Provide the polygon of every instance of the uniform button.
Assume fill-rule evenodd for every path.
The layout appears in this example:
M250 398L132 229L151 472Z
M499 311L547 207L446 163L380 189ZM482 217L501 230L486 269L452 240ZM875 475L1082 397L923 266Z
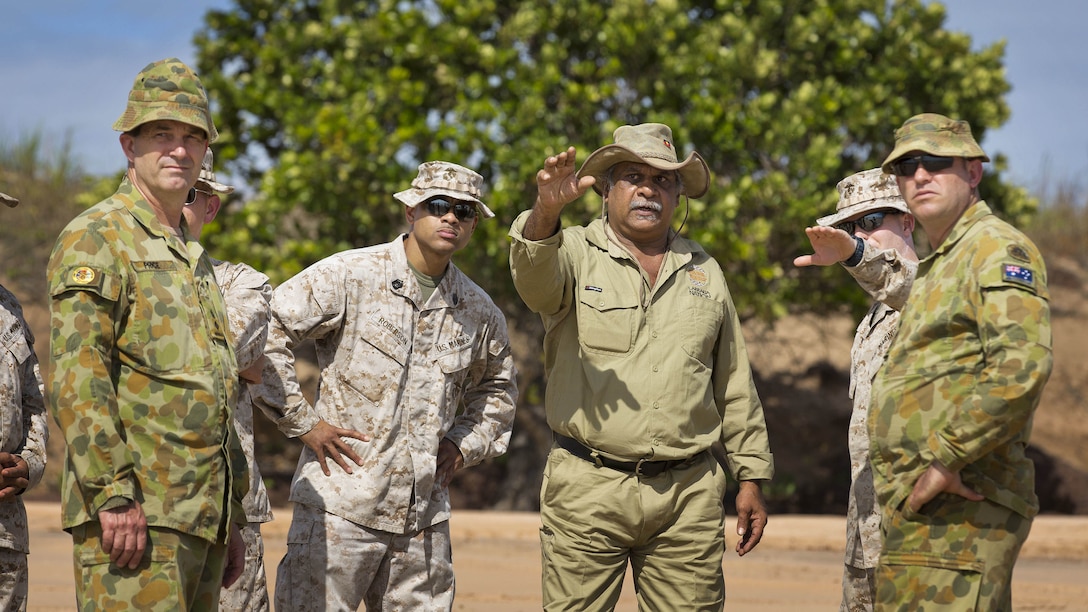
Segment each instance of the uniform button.
M658 372L659 371L659 367L655 365L655 366L652 367L652 371L654 372Z
M655 331L651 333L651 337L653 338L657 338L658 337L658 333Z

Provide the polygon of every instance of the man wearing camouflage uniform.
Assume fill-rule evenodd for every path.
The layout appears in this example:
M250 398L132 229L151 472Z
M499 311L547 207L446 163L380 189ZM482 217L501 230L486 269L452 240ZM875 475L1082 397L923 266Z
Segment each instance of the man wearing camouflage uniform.
M1025 456L1033 414L1052 367L1051 333L1045 267L1038 249L1025 235L993 214L978 192L983 161L989 161L964 122L929 113L909 118L897 132L895 146L882 167L896 176L902 196L927 235L933 251L922 260L885 364L875 382L869 422L874 480L883 513L884 544L876 578L877 610L929 609L1010 610L1012 569L1038 508L1032 461Z
M211 258L216 279L224 298L240 374L240 389L238 403L233 413L233 421L249 466L249 490L242 502L248 523L241 527L242 540L245 544L245 565L241 576L231 585L223 589L219 597L219 608L236 612L262 612L268 610L270 604L267 587L261 524L272 520L271 507L255 456L253 424L253 407L250 395L250 385L261 381L261 373L265 363L264 351L268 333L272 289L267 276L244 263L234 263ZM209 147L204 156L195 190L195 197L183 210L189 236L194 240L200 240L204 225L214 220L222 205L220 194L232 194L235 188L217 181L213 168L214 156Z
M280 430L308 432L290 493L294 506L287 553L277 569L276 608L283 610L356 610L363 601L368 609L451 610L455 590L449 534L450 505L448 483L457 469L506 452L518 394L505 317L488 296L450 261L454 253L467 245L481 216L494 216L480 199L483 178L473 171L447 161L422 163L410 189L393 195L405 205L410 231L389 243L339 253L314 264L277 288L272 298L273 318L267 353L278 374L264 377L259 400L284 413ZM311 407L298 391L291 350L306 339L314 339L321 376L317 404ZM340 450L318 440L332 424L363 432L370 442L339 436ZM328 466L320 452L345 453L357 466L339 460Z
M876 499L869 457L870 443L867 426L872 384L898 326L899 312L906 300L917 269L917 259L912 236L914 220L900 194L895 179L878 167L846 177L837 186L839 197L836 213L819 219L815 227L806 228L806 233L815 250L815 254L798 257L794 262L797 266L842 264L876 300L858 326L851 351L850 396L853 400L848 439L851 468L851 484L848 505L843 591L840 610L844 612L868 612L874 608L875 574L881 548L880 509Z
M25 611L27 606L29 535L26 511L20 495L40 482L45 468L48 431L38 361L34 351L34 338L24 318L20 304L11 292L0 285L0 338L3 366L0 370L0 611ZM0 192L0 201L10 207L18 205L18 200Z
M62 486L62 526L73 535L77 603L80 609L216 609L221 582L231 583L241 569L243 551L234 521L246 521L240 505L247 488L246 463L229 418L238 393L238 370L230 339L225 307L207 254L187 233L181 212L198 176L205 149L216 137L205 92L194 71L174 58L148 64L135 79L126 111L114 125L129 167L116 193L73 219L58 237L48 265L51 318L50 366L47 371L50 409L67 441Z

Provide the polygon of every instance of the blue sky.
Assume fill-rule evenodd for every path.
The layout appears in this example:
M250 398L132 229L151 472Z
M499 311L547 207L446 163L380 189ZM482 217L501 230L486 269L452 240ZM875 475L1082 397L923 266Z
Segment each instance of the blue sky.
M91 173L109 173L123 167L116 133L109 128L124 108L127 93L138 70L151 61L172 56L194 63L195 55L191 40L208 8L229 8L230 0L190 0L183 2L155 2L147 0L41 0L6 4L0 26L0 88L0 139L10 140L39 129L54 147L69 135L78 161ZM1007 99L1012 111L1011 120L999 129L990 131L982 145L991 154L1003 151L1010 159L1010 178L1032 189L1040 189L1042 181L1071 181L1083 187L1088 169L1088 122L1083 111L1088 94L1088 38L1083 29L1088 20L1088 3L1083 0L1038 0L1030 3L1001 0L947 0L947 29L970 33L976 49L1001 39L1007 40L1005 64L1012 90Z

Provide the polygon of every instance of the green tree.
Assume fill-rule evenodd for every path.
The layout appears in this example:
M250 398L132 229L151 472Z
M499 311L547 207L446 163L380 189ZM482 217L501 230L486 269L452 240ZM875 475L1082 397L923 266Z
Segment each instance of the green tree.
M517 300L507 271L508 224L535 199L535 175L545 156L574 144L581 158L607 142L620 124L655 121L671 124L682 154L692 147L705 156L714 177L709 194L686 205L683 232L704 245L722 263L742 316L772 320L792 309L818 310L865 302L851 280L837 270L793 270L792 257L809 250L802 229L834 207L838 179L878 164L891 147L893 129L917 112L934 111L969 120L978 138L1008 118L1002 43L975 52L967 35L944 30L944 6L919 0L618 0L590 2L570 0L480 1L440 0L239 0L231 10L210 12L196 38L200 69L217 108L217 123L224 136L217 157L256 191L243 207L222 219L213 253L254 263L279 281L333 251L387 240L403 226L403 211L390 195L406 187L421 160L446 159L478 169L491 187L487 200L499 219L481 222L470 248L459 255L458 264L491 293L519 332L527 331L521 354L523 400L517 427L528 429L532 447L547 443L540 410L539 323ZM1024 191L991 174L982 189L1003 212L1020 216L1034 205ZM567 211L566 222L581 224L600 212L600 200L592 192Z

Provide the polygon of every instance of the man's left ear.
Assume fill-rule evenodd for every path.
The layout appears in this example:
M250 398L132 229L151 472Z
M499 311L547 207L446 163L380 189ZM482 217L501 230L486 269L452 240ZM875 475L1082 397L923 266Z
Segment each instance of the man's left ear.
M977 188L981 181L983 174L983 162L979 159L971 159L966 161L969 174L969 183L972 188Z
M209 223L214 219L221 208L221 198L217 193L207 197L207 204L204 217L204 222Z

